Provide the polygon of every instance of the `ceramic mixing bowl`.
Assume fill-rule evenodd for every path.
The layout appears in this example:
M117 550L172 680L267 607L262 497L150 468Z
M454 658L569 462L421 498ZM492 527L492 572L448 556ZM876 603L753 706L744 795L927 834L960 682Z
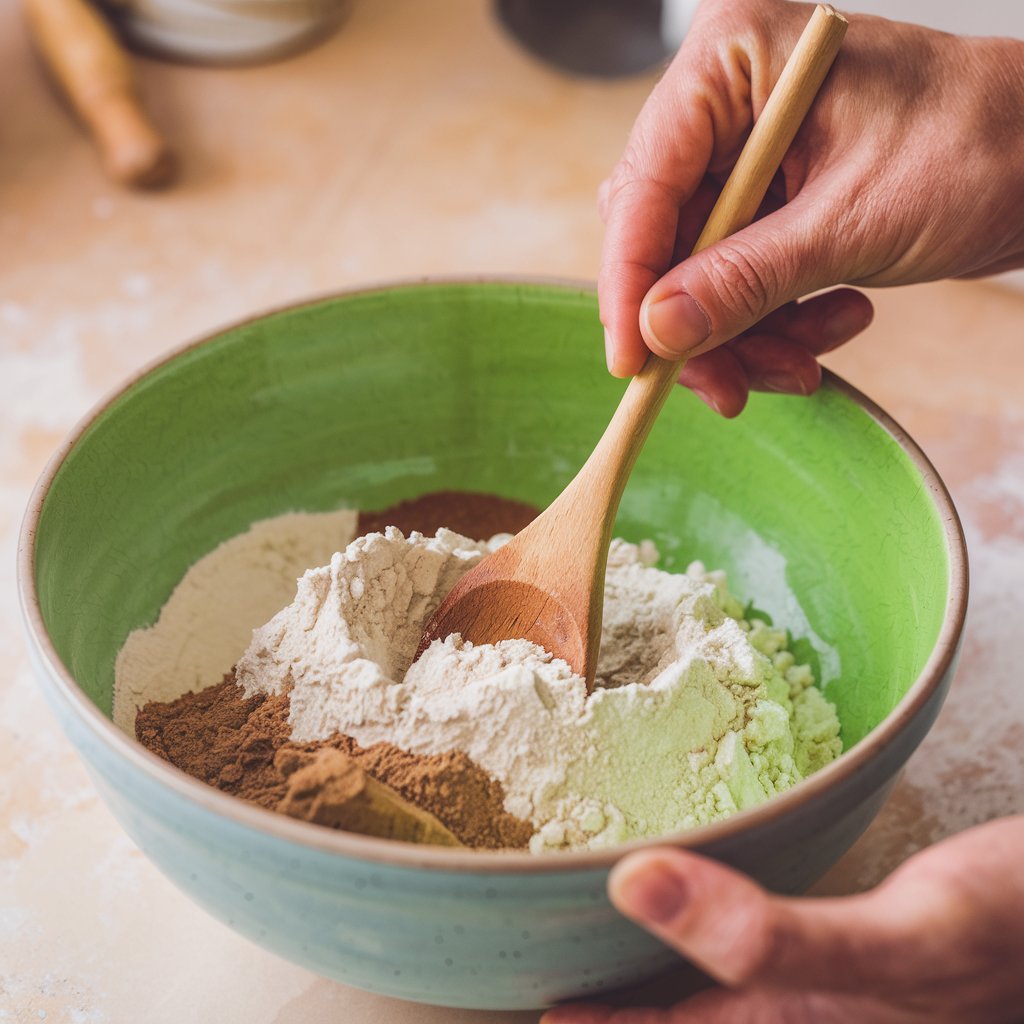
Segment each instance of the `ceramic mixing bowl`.
M114 657L129 631L151 622L190 563L252 522L290 509L377 508L435 489L472 489L544 505L561 490L597 440L624 386L606 375L594 293L581 287L524 281L411 284L345 294L263 316L173 353L126 384L78 426L42 476L27 512L20 555L20 588L31 651L48 699L108 804L134 840L173 882L211 913L259 944L328 977L381 993L452 1006L504 1008L534 1007L635 982L673 963L673 954L616 914L604 894L608 870L627 848L538 856L427 848L332 831L248 805L186 776L116 729L110 721ZM799 891L821 875L865 829L939 709L954 666L967 602L963 536L947 492L920 450L892 420L841 380L829 375L813 399L755 395L739 420L724 422L681 389L667 404L639 460L622 503L618 534L658 542L665 565L681 569L694 557L729 571L734 591L790 629L840 711L846 753L786 794L720 823L663 839L738 866L777 891Z

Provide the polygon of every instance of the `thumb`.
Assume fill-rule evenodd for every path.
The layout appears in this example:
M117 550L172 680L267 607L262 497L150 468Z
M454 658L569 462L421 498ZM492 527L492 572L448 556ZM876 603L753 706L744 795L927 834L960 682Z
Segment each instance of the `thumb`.
M640 327L646 345L658 355L671 360L703 353L741 334L779 306L836 282L829 273L833 233L825 225L821 204L810 202L803 193L788 204L738 232L690 256L659 279L647 292L640 309Z
M928 954L912 937L921 926L921 893L914 884L891 888L882 900L873 894L835 899L786 898L772 895L745 875L687 851L668 849L646 851L626 857L612 872L608 890L616 907L723 984L855 993L897 994L929 973ZM934 907L935 893L929 893L923 904Z

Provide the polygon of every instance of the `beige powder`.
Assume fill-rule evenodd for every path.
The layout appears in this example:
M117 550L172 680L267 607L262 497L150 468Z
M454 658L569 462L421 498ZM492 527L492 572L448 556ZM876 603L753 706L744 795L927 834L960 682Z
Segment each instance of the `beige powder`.
M131 632L115 663L113 722L134 737L137 710L148 701L168 701L219 682L247 648L254 628L265 622L294 598L296 581L310 566L325 564L354 538L358 514L351 509L324 513L291 513L253 524L247 531L222 543L188 570L151 627Z

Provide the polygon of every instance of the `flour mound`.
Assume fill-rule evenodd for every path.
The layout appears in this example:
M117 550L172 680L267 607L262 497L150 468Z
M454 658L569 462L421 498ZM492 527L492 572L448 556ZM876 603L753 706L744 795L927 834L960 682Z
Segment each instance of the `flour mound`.
M431 538L390 528L355 540L325 566L305 572L293 602L253 633L252 642L237 666L237 680L249 694L290 692L292 739L319 740L341 732L364 746L383 741L419 755L461 750L504 786L506 811L534 824L531 850L592 847L694 827L756 804L789 787L842 751L835 709L813 686L812 673L786 650L786 634L758 621L747 622L723 575L694 562L685 575L658 570L653 546L613 541L608 567L601 651L593 694L565 662L524 639L476 646L455 635L435 642L412 664L424 624L458 579L507 537L477 543L443 528Z

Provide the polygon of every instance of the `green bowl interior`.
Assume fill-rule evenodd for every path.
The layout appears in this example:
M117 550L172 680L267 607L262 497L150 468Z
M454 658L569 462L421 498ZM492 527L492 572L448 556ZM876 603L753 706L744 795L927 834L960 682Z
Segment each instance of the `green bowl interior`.
M46 496L36 538L36 580L43 617L58 654L97 707L111 713L114 659L129 630L153 622L163 602L193 561L255 520L293 509L376 508L431 490L457 488L491 492L544 505L559 492L594 446L624 386L606 375L593 293L554 285L478 283L419 285L344 296L284 311L227 331L159 366L115 399L86 430L62 463ZM734 591L792 633L817 668L828 696L838 704L847 748L884 719L921 671L937 639L948 591L947 552L939 515L917 467L893 438L862 408L833 385L809 400L755 395L741 418L725 423L682 389L669 400L639 460L622 503L617 533L630 539L653 538L661 548L664 567L682 569L694 558L728 571Z

